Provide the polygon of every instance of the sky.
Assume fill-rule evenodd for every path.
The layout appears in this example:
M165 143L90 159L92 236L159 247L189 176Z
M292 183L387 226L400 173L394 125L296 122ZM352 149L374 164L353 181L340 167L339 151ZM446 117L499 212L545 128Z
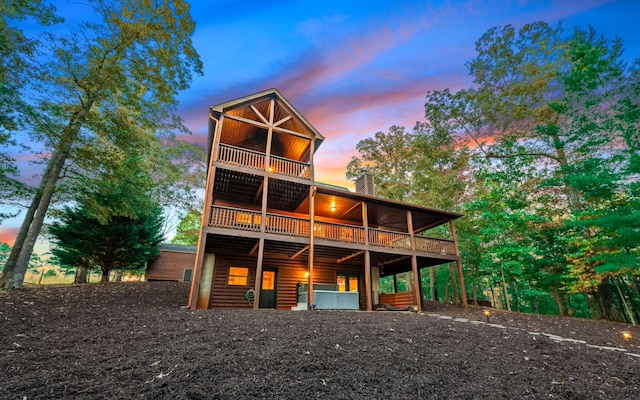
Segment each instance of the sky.
M346 167L352 156L357 155L356 143L394 125L411 127L418 121L423 121L425 96L430 91L448 88L454 91L472 86L465 63L475 58L474 42L491 27L512 24L518 29L527 23L543 21L553 24L562 21L569 32L575 25L586 30L591 25L601 36L622 38L626 47L625 55L629 62L640 57L640 30L637 19L640 14L640 0L619 0L494 1L486 0L450 1L328 0L321 1L291 0L269 1L195 0L190 2L197 29L192 39L204 65L204 76L195 76L190 89L180 94L178 112L193 134L185 140L205 145L207 135L208 107L271 88L277 88L289 101L326 139L315 155L315 174L318 181L354 188L345 177ZM55 5L68 23L79 22L87 14L81 3L56 0ZM11 244L21 221L19 217L4 221L0 229L0 241ZM26 162L21 162L24 180L35 183Z

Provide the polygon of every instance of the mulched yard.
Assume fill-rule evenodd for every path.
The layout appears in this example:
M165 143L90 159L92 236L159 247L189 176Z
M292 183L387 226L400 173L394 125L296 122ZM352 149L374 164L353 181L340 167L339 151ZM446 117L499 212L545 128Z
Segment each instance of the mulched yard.
M184 308L189 288L186 284L154 282L31 288L14 292L0 292L0 399L41 399L62 398L85 399L212 399L252 398L397 399L423 398L504 399L633 399L640 398L640 331L637 327L567 318L533 316L492 310L491 325L483 322L482 309L462 310L451 305L428 304L424 313L370 312L213 310L193 311ZM622 330L630 330L634 336L629 342L621 338Z

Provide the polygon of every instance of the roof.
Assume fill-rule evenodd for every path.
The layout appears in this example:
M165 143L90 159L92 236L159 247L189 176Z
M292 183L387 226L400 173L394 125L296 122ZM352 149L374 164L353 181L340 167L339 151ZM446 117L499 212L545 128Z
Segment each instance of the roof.
M161 243L159 246L160 251L174 252L189 253L196 253L197 249L197 246L190 246L175 244Z

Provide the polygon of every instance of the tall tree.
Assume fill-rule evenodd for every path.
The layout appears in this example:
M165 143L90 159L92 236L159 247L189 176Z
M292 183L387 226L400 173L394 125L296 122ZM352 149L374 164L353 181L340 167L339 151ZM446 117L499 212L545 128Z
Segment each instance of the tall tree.
M57 37L51 36L51 60L43 77L42 90L48 97L39 104L43 112L42 121L36 134L52 150L36 194L33 198L0 281L0 287L11 288L21 287L29 258L65 165L77 144L102 132L111 135L118 135L119 129L104 129L106 124L121 125L121 121L134 119L143 132L155 132L161 130L184 129L181 122L170 114L176 103L177 91L187 89L193 71L201 72L201 63L190 39L196 26L189 13L189 4L180 0L120 0L116 1L92 0L88 3L101 21L97 23L84 23L69 36Z
M186 216L182 219L178 225L176 235L171 243L191 246L197 245L200 231L201 214L200 210L192 209L187 212Z
M24 97L23 83L37 77L39 69L34 57L38 49L38 41L34 38L28 37L14 24L20 20L31 19L42 25L48 25L61 21L55 14L55 8L41 0L19 1L9 0L0 3L0 200L3 204L10 200L22 197L28 191L26 187L16 179L18 171L15 161L9 154L1 149L11 146L20 146L13 137L13 133L23 128L30 118L35 114ZM0 211L0 222L5 218L14 215Z

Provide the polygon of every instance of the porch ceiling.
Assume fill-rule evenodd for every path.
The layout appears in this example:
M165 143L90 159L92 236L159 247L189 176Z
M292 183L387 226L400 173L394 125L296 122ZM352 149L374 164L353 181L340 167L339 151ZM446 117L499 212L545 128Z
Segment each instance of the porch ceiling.
M249 174L220 167L217 167L215 175L215 181L213 197L216 204L233 204L234 206L252 208L258 209L261 205L261 200L262 184L264 177L260 175ZM267 208L293 212L308 198L309 186L298 183L271 178L269 181L267 204Z

